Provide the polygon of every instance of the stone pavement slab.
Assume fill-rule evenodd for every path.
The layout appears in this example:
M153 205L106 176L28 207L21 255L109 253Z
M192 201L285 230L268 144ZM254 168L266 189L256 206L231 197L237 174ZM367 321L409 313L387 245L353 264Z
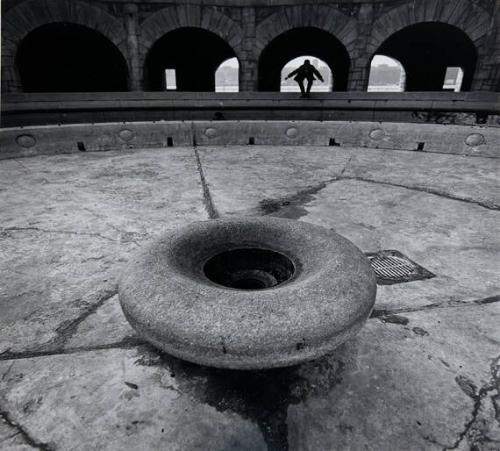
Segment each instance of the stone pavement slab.
M292 450L326 449L445 449L468 444L492 450L500 441L500 428L495 416L499 394L500 332L497 326L500 313L500 303L430 309L406 314L406 324L387 322L382 318L372 318L359 335L332 355L311 363L289 369L255 372L226 371L199 367L162 354L145 345L132 349L89 350L0 362L1 381L0 404L11 422L22 425L25 434L48 449L217 449L283 449L287 442Z
M16 352L57 346L72 334L84 314L90 314L116 292L116 283L123 265L144 240L170 228L196 220L206 219L197 164L192 148L168 150L151 150L133 153L125 152L93 153L2 161L0 165L0 208L3 213L0 228L0 271L3 281L0 290L2 313L0 317L0 351Z
M237 147L107 152L0 161L0 277L0 449L129 449L216 450L419 449L499 450L499 360L500 356L499 213L498 159L354 148L241 146ZM123 316L116 295L116 283L124 263L146 241L164 230L207 217L267 214L297 219L335 229L366 252L395 248L437 275L432 279L379 287L375 310L360 334L332 355L296 368L266 372L227 372L191 365L158 352L139 340Z

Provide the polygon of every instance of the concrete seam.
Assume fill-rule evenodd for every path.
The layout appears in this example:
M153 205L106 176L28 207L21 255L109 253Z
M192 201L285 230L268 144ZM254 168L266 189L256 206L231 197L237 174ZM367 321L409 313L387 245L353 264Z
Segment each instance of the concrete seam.
M415 149L403 148L397 148L378 146L375 147L371 146L360 146L351 145L343 147L346 149L355 149L359 147L364 150L377 151L407 152L417 153L423 155L428 154L432 154L454 156L469 158L499 159L500 156L487 155L475 154L466 154L455 152L448 152L429 149L424 151Z
M112 290L106 290L99 296L97 301L88 307L76 318L67 322L63 322L60 326L56 328L56 337L47 343L41 345L34 350L36 351L46 349L48 350L61 348L77 331L80 324L92 314L96 312L105 302L115 296L118 292L117 288L113 288Z
M444 193L433 189L421 187L413 187L395 183L380 181L353 176L344 176L343 174L347 169L348 165L351 161L351 157L341 172L339 176L330 179L308 188L299 191L294 194L272 199L263 199L259 204L259 208L264 211L264 215L272 214L276 214L281 210L291 206L304 205L303 199L304 197L317 194L329 184L335 182L346 180L354 180L369 183L391 186L424 193L431 194L448 199L467 203L475 205L494 211L499 211L500 207L491 203L476 201ZM306 205L310 200L306 199Z
M33 350L14 352L7 351L1 354L0 355L0 361L19 360L44 357L67 355L104 350L121 349L129 349L144 345L148 345L148 343L136 337L127 337L120 341L101 345L74 347L62 349L62 348L33 351Z
M101 345L76 347L61 349L33 350L14 352L7 351L0 354L0 361L18 360L59 355L66 355L87 352L115 349L129 349L144 345L149 346L149 344L141 339L136 337L127 337L120 341ZM439 304L430 304L415 308L406 308L390 310L373 310L370 319L375 319L387 316L403 313L410 313L441 308L451 308L470 307L498 302L500 302L500 295L469 301L450 301Z
M378 318L382 318L403 313L408 313L419 312L429 310L448 308L469 307L480 305L485 305L493 303L500 302L500 295L496 295L469 301L450 300L446 302L429 304L422 306L412 308L412 307L388 310L382 309L374 309L370 315L370 319Z
M65 234L83 236L96 237L107 240L113 242L117 242L119 241L114 239L98 233L82 232L71 231L65 230L52 230L44 229L36 227L6 227L4 228L0 228L0 232L21 231L33 231L45 233Z
M500 381L497 376L500 363L500 356L498 356L492 360L490 367L490 375L491 373L490 381L484 385L476 392L476 387L473 386L474 391L470 393L466 393L474 402L470 420L466 422L463 429L460 433L458 439L450 446L444 447L442 451L453 450L457 449L462 441L467 438L467 436L477 419L477 417L481 410L483 400L488 394L490 392L494 391L499 392ZM474 440L474 437L471 437L473 443L469 443L470 449L478 449L477 445L481 444L482 440Z
M200 177L202 188L204 205L210 219L216 219L220 216L216 209L210 192L208 184L206 180L201 161L199 153L196 144L193 147L195 157L197 161L197 166Z
M486 202L476 201L456 196L439 191L431 188L419 187L414 187L396 183L380 181L353 176L346 176L342 177L339 177L338 180L355 180L369 183L385 185L408 189L409 190L431 194L448 199L472 204L491 210L496 211L500 211L500 206L490 203Z
M53 451L55 448L46 443L41 442L34 439L29 435L25 428L18 423L13 420L10 415L8 411L0 407L0 418L8 425L18 431L17 433L21 435L25 442L32 447L44 451Z

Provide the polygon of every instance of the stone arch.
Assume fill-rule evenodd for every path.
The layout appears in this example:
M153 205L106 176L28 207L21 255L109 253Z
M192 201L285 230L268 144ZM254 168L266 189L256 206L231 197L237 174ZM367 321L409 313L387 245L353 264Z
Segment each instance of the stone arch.
M212 31L197 27L180 27L166 33L155 42L147 54L144 64L144 85L147 90L160 91L167 88L182 91L201 92L216 91L216 72L221 63L231 58L238 58L233 48L223 39ZM169 88L167 79L176 79L175 87L171 82ZM165 75L168 70L170 74L167 78Z
M332 34L316 27L298 27L287 31L274 38L260 53L258 72L258 87L260 91L280 91L283 67L295 58L306 56L321 59L329 68L330 72L333 76L333 90L346 90L348 83L349 68L351 64L348 52L343 44Z
M71 23L84 26L98 32L111 41L118 49L126 62L126 34L122 22L101 8L83 2L79 0L27 0L7 12L3 18L2 23L2 90L5 92L20 91L21 85L18 72L15 65L15 59L18 47L22 40L32 31L41 26L53 23L62 22Z
M214 33L220 37L231 46L239 59L239 51L242 40L243 34L241 27L233 20L212 7L193 5L177 5L164 8L148 17L141 25L140 30L140 51L142 62L143 63L149 51L156 41L169 32L179 28L200 28Z
M388 39L396 33L410 26L425 23L439 23L453 26L460 30L468 36L478 53L478 59L475 72L478 73L484 47L484 42L491 30L492 24L491 15L475 2L468 0L422 0L418 2L408 2L392 9L377 19L372 26L371 38L368 42L366 51L369 56L365 70L368 75L371 61L380 46Z
M262 51L273 39L286 32L295 28L308 27L318 28L331 34L337 38L344 46L348 52L351 59L354 52L354 44L357 37L357 26L356 21L338 10L337 8L324 5L302 5L296 6L284 7L274 13L259 24L256 30L256 50L258 57Z
M408 26L424 22L439 22L454 26L466 33L478 49L482 41L490 30L491 16L480 6L468 0L422 0L418 2L408 2L391 10L375 21L372 28L371 38L368 45L368 52L373 53L388 38L395 33Z
M143 85L148 85L148 71L147 64L148 56L157 42L169 33L184 29L197 29L207 31L212 33L222 40L231 48L238 60L241 60L240 55L243 36L243 32L240 26L233 20L219 11L215 8L201 5L173 5L164 8L151 15L141 24L140 31L140 46L139 51L140 67L142 67L143 81Z

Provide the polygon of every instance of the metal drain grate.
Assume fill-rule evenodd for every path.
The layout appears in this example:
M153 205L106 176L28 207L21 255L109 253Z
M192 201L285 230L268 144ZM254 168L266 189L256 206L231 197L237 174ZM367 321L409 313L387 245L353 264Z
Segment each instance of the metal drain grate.
M426 269L414 262L398 251L394 250L384 250L376 253L369 253L365 254L369 260L377 277L377 282L380 286L432 278L436 276Z

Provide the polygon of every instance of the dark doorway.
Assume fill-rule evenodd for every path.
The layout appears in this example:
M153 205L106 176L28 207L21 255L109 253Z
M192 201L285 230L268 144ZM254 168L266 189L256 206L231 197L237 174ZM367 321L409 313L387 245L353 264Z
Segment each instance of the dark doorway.
M212 32L198 28L186 27L169 32L157 41L151 49L147 57L145 71L145 78L147 82L147 88L152 91L159 91L167 89L175 89L179 91L215 91L215 73L219 66L225 61L236 56L232 48L221 38ZM175 71L176 84L174 88L168 84L165 76L166 70Z
M350 61L348 53L342 43L333 35L323 30L312 27L302 27L290 30L280 35L270 42L262 52L259 62L259 91L280 91L281 81L281 71L288 62L302 55L310 55L324 61L329 67L333 75L333 91L343 91L347 89L347 84Z
M82 92L105 91L127 91L127 65L125 60L114 44L101 34L89 28L79 25L67 23L54 23L39 27L27 35L20 45L16 57L17 66L19 70L23 91L28 92Z
M461 87L462 92L470 90L477 59L477 52L472 40L461 30L448 24L433 22L410 25L392 35L379 47L376 53L391 57L400 61L406 72L406 91L442 91L448 67L457 67L463 69L463 79Z

